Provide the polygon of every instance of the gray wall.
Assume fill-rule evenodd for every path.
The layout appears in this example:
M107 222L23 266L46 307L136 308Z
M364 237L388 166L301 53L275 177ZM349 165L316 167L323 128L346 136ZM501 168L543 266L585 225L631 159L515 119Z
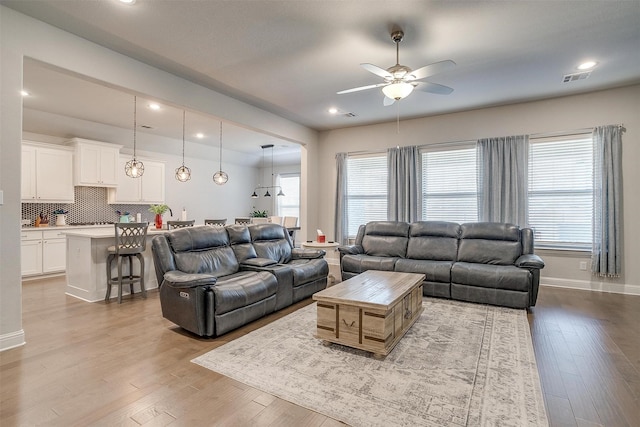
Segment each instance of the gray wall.
M637 214L640 210L640 167L640 85L625 87L586 94L443 115L400 122L400 134L396 134L396 123L389 123L320 132L319 166L325 175L313 193L319 197L320 227L333 239L335 199L335 153L340 152L378 150L383 151L392 146L418 145L470 140L486 137L566 131L610 124L624 124L627 130L623 135L624 237L624 276L619 279L608 279L592 278L588 271L579 271L579 262L589 260L589 254L573 252L540 251L547 265L542 274L542 283L586 289L602 289L617 292L640 294L640 227ZM437 102L437 96L432 96L431 102Z

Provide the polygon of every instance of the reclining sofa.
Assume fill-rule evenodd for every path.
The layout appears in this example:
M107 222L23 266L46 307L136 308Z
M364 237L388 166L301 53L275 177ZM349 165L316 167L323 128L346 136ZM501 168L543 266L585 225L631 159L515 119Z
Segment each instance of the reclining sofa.
M533 230L503 223L471 223L461 224L450 222L426 221L413 223L397 222L373 222L360 226L354 245L339 247L342 279L345 280L367 270L378 270L422 273L426 275L423 285L423 295L518 308L526 308L535 305L539 286L540 271L544 266L542 259L534 253Z
M218 336L301 300L326 287L329 269L322 250L306 250L294 249L286 228L276 224L260 224L256 225L232 225L225 227L202 226L179 229L152 238L152 250L157 278L160 284L160 299L163 316L179 326L200 336Z

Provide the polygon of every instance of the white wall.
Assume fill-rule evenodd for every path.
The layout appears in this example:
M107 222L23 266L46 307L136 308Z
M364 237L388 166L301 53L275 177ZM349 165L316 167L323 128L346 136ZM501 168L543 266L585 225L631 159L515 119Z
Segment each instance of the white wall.
M624 274L621 278L604 280L592 278L588 271L579 271L579 262L588 260L588 255L574 252L539 251L547 264L542 273L542 282L554 285L640 294L640 222L637 215L640 210L640 167L640 85L636 85L586 94L443 115L400 122L400 134L396 134L396 123L389 123L320 132L318 164L324 173L322 182L310 187L309 192L319 197L319 225L332 239L334 232L335 187L335 153L374 150L384 151L387 147L432 144L446 142L473 140L485 137L566 131L610 124L624 124L626 131L623 135L623 162ZM433 102L438 102L434 95Z
M2 6L0 6L0 104L2 113L0 119L0 188L4 193L4 203L0 208L0 256L1 262L0 287L0 350L23 344L24 336L22 329L19 235L20 229L20 182L14 178L19 175L22 111L22 101L21 97L23 57L29 57L119 87L136 94L153 96L160 101L219 117L233 123L303 145L303 152L314 151L318 133L303 126L157 69ZM315 163L303 166L302 174L317 175ZM311 199L309 208L305 207L304 212L315 212L315 201ZM241 192L251 191L252 184ZM305 222L313 228L315 223ZM303 163L308 160L303 155Z

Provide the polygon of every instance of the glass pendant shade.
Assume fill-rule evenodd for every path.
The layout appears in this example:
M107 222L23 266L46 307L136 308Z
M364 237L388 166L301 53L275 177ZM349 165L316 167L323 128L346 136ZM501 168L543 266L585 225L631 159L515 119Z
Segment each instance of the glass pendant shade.
M213 176L213 181L218 185L223 185L227 183L229 178L227 173L223 171L221 166L222 162L222 120L220 123L220 134L219 157L219 169Z
M125 163L125 172L127 176L133 178L137 178L141 177L144 173L144 163L136 159L136 139L137 117L137 96L134 96L134 109L133 132L133 158Z
M228 175L225 171L220 170L213 175L213 180L216 184L221 185L225 184L228 180Z
M402 99L409 95L413 90L414 86L408 83L404 82L399 82L397 83L393 83L382 88L382 92L389 98L396 100Z
M191 178L191 172L190 168L186 167L184 163L185 141L185 119L186 113L183 109L182 137L182 166L176 169L175 174L175 178L180 182L188 182Z
M176 179L181 182L186 182L190 180L191 178L191 170L183 164L182 166L176 169L175 176Z

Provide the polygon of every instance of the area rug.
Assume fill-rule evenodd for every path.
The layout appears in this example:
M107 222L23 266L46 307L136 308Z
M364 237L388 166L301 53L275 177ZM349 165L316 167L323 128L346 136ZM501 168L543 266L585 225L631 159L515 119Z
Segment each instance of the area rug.
M370 353L334 344L327 346L315 338L316 304L312 304L272 323L196 358L193 362L275 396L354 426L544 426L548 424L525 310L518 310L446 300L424 298L424 313L385 359L377 360Z

